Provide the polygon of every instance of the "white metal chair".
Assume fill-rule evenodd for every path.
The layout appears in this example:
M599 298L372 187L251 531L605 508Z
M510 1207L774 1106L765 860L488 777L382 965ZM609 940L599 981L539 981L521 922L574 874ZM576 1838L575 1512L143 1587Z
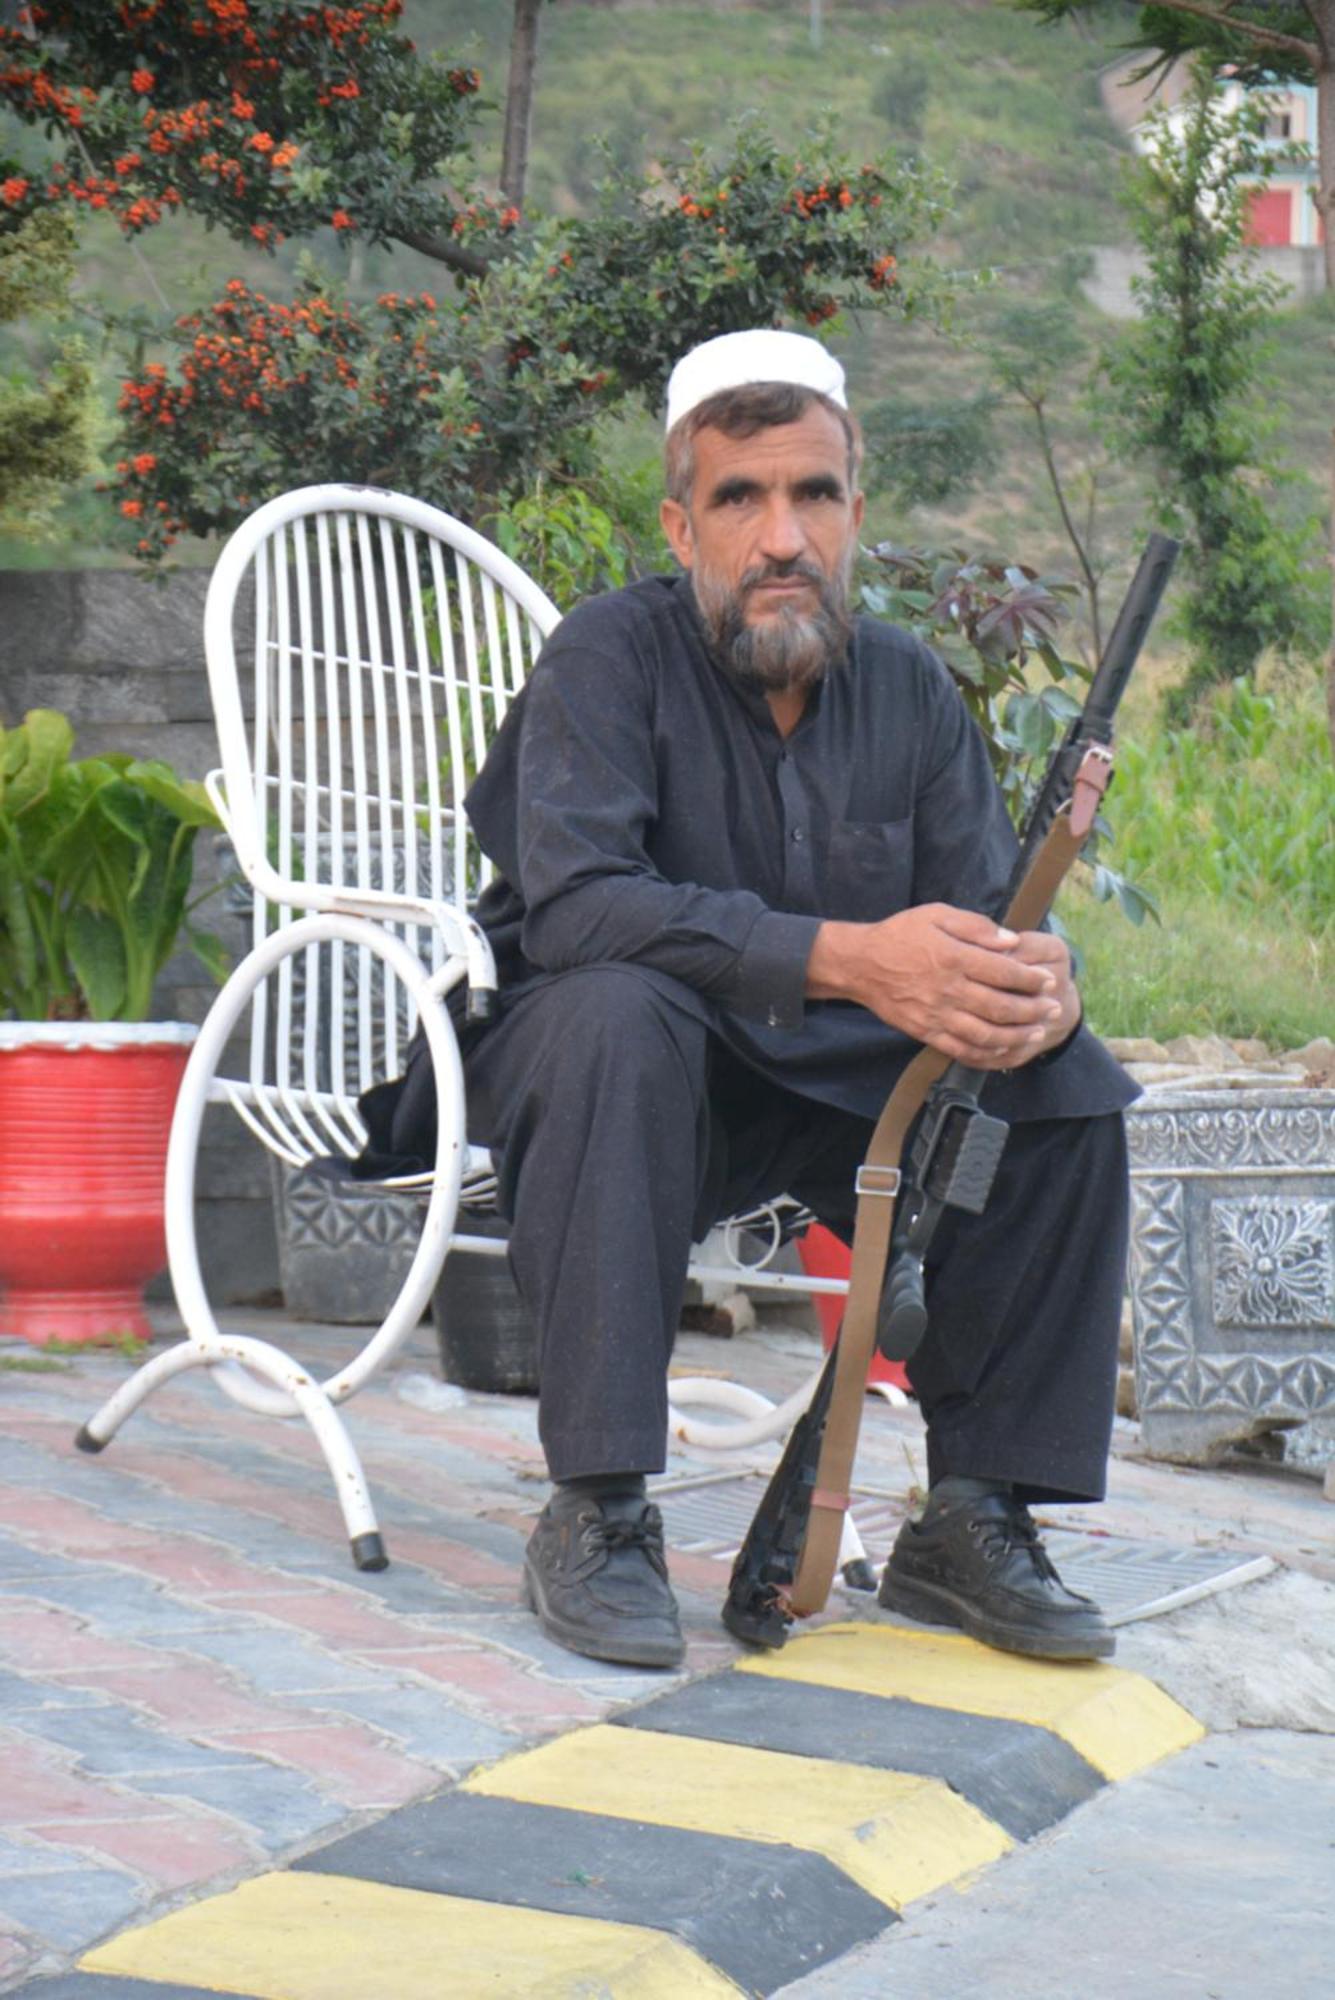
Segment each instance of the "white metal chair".
M307 1418L327 1458L358 1568L381 1568L387 1560L359 1463L337 1410L389 1358L421 1319L450 1246L503 1256L503 1242L455 1229L461 1192L485 1199L491 1158L467 1143L461 1063L444 996L466 978L472 1006L496 990L492 954L470 908L491 871L468 833L462 797L559 611L523 571L478 533L424 502L377 489L329 484L286 493L258 509L235 532L218 558L205 605L205 650L222 763L205 781L254 894L253 947L217 996L190 1057L175 1115L167 1163L166 1216L170 1273L187 1338L145 1363L87 1422L77 1442L97 1452L156 1386L200 1365L237 1404L259 1413ZM289 1166L360 1154L367 1139L356 1100L371 1084L396 1074L418 1022L429 1042L438 1099L438 1140L433 1172L385 1184L422 1190L427 1205L419 1245L392 1309L351 1362L321 1383L275 1345L221 1330L203 1286L195 1234L194 1189L203 1120L208 1105L228 1105L261 1144ZM673 1432L691 1443L729 1449L779 1435L805 1400L805 1390L777 1409L739 1384L673 1381ZM727 1231L724 1261L690 1267L701 1281L775 1291L841 1291L842 1284L767 1269L779 1226L771 1212L751 1219L762 1233L759 1253ZM701 1424L680 1411L710 1405L743 1421ZM241 1075L226 1072L238 1044L245 1049Z

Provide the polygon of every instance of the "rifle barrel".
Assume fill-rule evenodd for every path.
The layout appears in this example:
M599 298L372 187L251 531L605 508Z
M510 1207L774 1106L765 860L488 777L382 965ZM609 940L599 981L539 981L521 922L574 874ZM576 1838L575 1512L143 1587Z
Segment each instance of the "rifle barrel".
M1081 736L1106 744L1111 740L1113 719L1149 627L1155 615L1180 550L1180 542L1156 532L1150 536L1092 682L1082 718Z

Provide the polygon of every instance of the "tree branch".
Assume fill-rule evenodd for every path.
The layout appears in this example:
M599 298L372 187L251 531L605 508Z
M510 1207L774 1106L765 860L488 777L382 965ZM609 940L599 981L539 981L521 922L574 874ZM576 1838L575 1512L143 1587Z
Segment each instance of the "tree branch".
M1028 394L1023 399L1028 403L1036 423L1043 460L1064 527L1083 575L1089 600L1096 659L1101 657L1102 649L1099 614L1099 590L1098 581L1078 528L1070 512L1057 464L1047 423L1043 399Z
M465 275L483 277L489 270L488 262L477 253L466 248L448 236L441 236L429 231L401 229L392 232L396 239L435 261L440 262Z
M1285 54L1308 63L1315 69L1321 64L1321 50L1317 42L1309 42L1251 21L1234 13L1231 5L1208 5L1205 0L1159 0L1165 11L1185 15L1246 37L1258 47Z

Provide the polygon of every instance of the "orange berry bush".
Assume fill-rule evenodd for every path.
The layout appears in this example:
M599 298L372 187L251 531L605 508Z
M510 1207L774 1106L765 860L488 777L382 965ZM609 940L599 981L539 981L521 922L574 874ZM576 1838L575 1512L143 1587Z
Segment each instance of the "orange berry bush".
M140 559L159 562L181 534L226 531L260 499L309 479L344 478L404 487L475 519L544 472L579 473L599 414L635 394L656 405L674 359L692 342L747 323L825 327L846 305L903 313L931 307L935 289L920 262L905 276L904 250L931 234L943 210L943 191L921 167L903 160L853 166L819 143L819 160L796 161L753 125L742 130L724 161L697 154L648 183L614 178L586 217L544 220L477 189L469 158L482 78L446 58L422 59L399 30L401 0L336 5L304 0L33 0L18 26L0 26L0 104L46 133L51 159L40 170L0 158L0 233L40 210L108 213L128 236L166 224L183 209L262 249L328 229L336 243L407 244L441 264L442 290L352 304L333 282L307 282L286 300L234 279L215 306L162 329L155 357L126 377L119 396L122 440L111 496Z

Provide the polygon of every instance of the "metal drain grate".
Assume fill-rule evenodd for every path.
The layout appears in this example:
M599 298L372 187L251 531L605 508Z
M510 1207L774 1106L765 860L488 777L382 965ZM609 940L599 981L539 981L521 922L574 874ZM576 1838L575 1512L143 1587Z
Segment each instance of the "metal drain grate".
M1095 1598L1111 1626L1151 1617L1263 1576L1275 1567L1268 1557L1241 1557L1223 1552L1052 1528L1044 1531L1044 1541L1067 1586ZM673 1548L732 1562L768 1483L765 1474L745 1473L651 1482L651 1491L663 1514L667 1541ZM904 1518L903 1503L889 1496L854 1488L851 1513L874 1565L880 1565Z
M1068 1587L1095 1598L1111 1627L1148 1618L1264 1576L1276 1567L1270 1557L1242 1557L1219 1550L1185 1549L1166 1544L1111 1536L1093 1536L1054 1528L1044 1532L1044 1542Z

